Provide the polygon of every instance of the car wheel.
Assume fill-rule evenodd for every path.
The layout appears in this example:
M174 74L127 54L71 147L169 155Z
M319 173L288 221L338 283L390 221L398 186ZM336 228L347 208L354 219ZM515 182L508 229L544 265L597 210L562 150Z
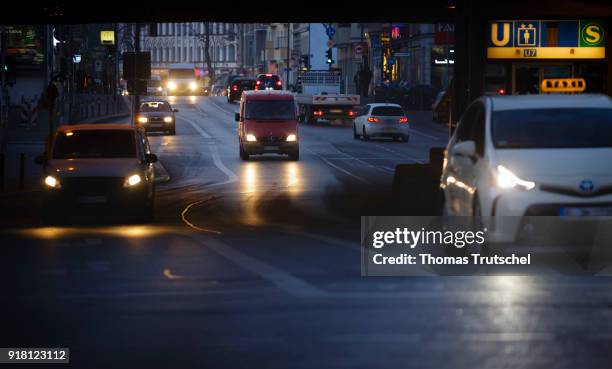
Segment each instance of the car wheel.
M248 161L250 157L250 155L246 153L242 147L241 145L240 149L240 153L239 151L240 158L244 161Z
M368 135L367 134L365 126L364 126L362 130L362 137L363 141L368 141L370 139Z
M353 137L356 141L359 137L359 136L357 132L356 126L353 122Z

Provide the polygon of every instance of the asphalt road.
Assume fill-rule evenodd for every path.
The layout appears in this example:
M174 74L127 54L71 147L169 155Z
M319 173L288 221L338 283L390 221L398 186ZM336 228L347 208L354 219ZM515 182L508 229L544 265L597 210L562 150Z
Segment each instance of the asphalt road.
M446 137L439 132L415 125L410 143L354 140L349 126L301 126L301 161L295 162L269 155L246 162L240 161L233 113L238 109L221 98L179 97L170 100L179 110L176 136L150 135L150 141L170 179L157 184L157 221L144 226L116 217L83 216L67 227L43 227L37 213L37 192L1 197L0 274L2 279L0 347L70 347L73 367L277 368L608 368L612 358L612 293L609 278L531 277L445 277L365 278L360 276L360 216L401 213L390 193L395 164L427 161L429 147L444 146Z

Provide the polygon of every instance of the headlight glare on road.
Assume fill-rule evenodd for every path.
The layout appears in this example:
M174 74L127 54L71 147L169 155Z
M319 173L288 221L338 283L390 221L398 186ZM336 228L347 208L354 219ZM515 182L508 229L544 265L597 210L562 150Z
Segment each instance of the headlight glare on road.
M44 182L48 187L57 189L61 188L61 185L59 179L56 178L56 177L48 175L44 180Z
M189 84L189 88L192 90L196 90L197 88L197 84L194 82L192 82Z
M503 189L508 189L518 187L525 190L530 190L535 187L535 183L531 181L526 181L521 179L513 173L508 169L501 165L498 165L497 169L497 173L496 180L497 186Z
M139 123L146 123L148 122L148 118L147 117L139 116L141 117L137 117L139 118L137 119Z
M171 123L173 120L173 118L169 116L165 117L164 118L164 122L169 123Z
M251 134L247 134L246 136L246 140L249 142L256 142L257 140L255 136Z
M173 81L169 81L168 84L168 89L173 90L175 90L177 86L175 82Z
M130 187L134 186L138 184L142 181L141 176L137 174L134 174L126 178L124 185L126 187Z
M289 134L286 139L287 142L293 142L297 141L297 136L294 134Z

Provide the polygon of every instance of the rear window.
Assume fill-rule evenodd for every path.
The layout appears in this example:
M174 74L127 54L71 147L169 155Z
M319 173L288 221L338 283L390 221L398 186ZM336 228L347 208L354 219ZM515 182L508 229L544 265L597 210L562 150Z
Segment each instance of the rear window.
M598 147L612 147L612 109L600 108L556 108L554 109L541 109L513 110L494 112L492 119L492 135L495 146L499 148L575 148Z
M169 104L164 102L149 102L141 104L140 112L170 112L171 108Z
M250 100L246 102L245 111L245 119L250 120L295 120L295 105L293 100Z
M57 159L80 158L128 158L136 157L136 150L133 131L124 130L83 130L70 133L61 133L57 136L54 147L53 158Z
M254 80L236 80L232 83L235 85L237 85L242 88L251 88L254 86L255 82Z
M374 107L372 111L371 115L380 116L403 116L405 115L403 111L400 107L390 107L387 106L383 107Z

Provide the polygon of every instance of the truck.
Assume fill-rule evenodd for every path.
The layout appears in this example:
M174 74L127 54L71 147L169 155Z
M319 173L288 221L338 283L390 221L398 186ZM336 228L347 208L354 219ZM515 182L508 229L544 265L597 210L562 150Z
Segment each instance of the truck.
M166 87L168 95L201 95L204 91L204 87L201 79L197 75L195 66L193 64L183 63L176 63L168 65L168 77Z
M325 121L329 123L339 121L343 124L351 123L356 116L360 103L360 96L353 94L341 94L341 82L342 80L341 71L337 70L311 70L298 73L298 92L296 95L296 101L300 116L301 122L308 124L314 124L320 121Z

